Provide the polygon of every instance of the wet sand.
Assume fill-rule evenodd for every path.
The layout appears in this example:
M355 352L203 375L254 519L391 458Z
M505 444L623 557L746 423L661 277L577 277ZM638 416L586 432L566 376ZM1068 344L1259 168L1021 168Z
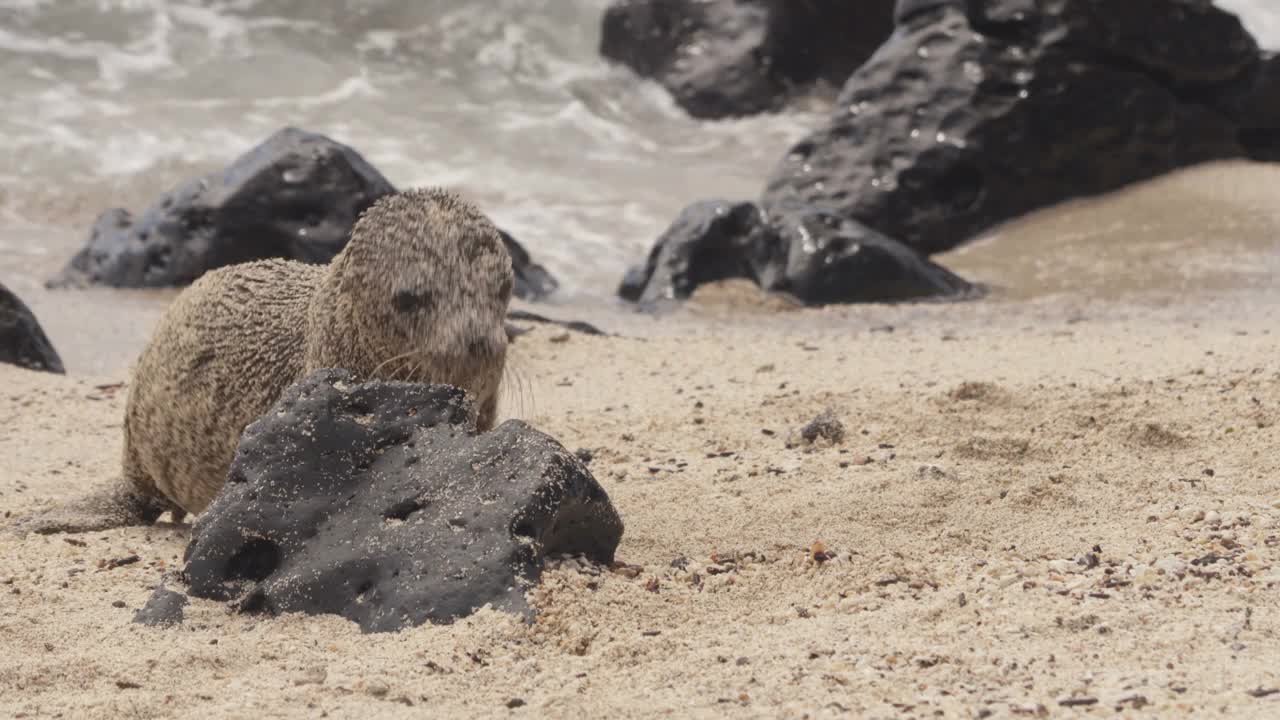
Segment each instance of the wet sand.
M993 230L959 248L934 258L967 278L996 285L1005 297L1027 299L1057 294L1121 301L1152 294L1212 295L1235 290L1273 287L1280 274L1280 165L1244 161L1222 161L1191 167L1102 196L1082 199L1037 212Z

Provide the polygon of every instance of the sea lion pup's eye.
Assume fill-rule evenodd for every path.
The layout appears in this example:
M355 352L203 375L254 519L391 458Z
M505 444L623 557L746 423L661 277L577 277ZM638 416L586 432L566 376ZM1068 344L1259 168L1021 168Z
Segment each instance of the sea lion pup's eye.
M411 313L421 309L431 309L433 305L433 299L430 290L424 290L416 292L405 289L395 291L392 300L395 310L400 313Z

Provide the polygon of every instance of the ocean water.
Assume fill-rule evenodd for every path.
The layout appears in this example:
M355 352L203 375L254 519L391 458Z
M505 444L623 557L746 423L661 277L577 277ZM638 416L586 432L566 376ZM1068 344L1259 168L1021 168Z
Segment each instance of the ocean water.
M661 89L606 64L597 56L598 27L605 0L389 1L246 0L188 3L171 0L4 0L0 2L0 180L8 215L42 224L75 214L82 226L99 207L125 203L141 205L174 180L225 163L286 123L323 133L358 149L396 185L445 184L465 190L561 277L570 292L605 293L686 201L711 195L753 197L784 148L816 122L816 117L793 114L706 125L687 118ZM15 252L10 239L0 253Z
M74 369L111 372L130 355L172 293L100 291L50 293L40 286L82 244L95 214L110 206L140 209L179 180L223 165L285 124L321 132L358 149L397 185L444 184L464 190L562 280L564 292L556 301L565 305L609 299L626 266L639 260L678 210L694 198L755 198L766 175L789 145L820 121L821 107L713 124L689 119L659 87L599 59L599 20L608 0L202 0L0 0L0 280L27 298ZM981 279L1031 295L1025 279L1061 235L1051 220L1002 230L954 256L954 262ZM1269 213L1264 185L1280 187L1266 169L1237 167L1193 177L1183 196L1204 201L1187 212L1207 219L1239 199L1221 187L1247 186L1255 225L1235 230L1250 253L1273 250L1280 219ZM1280 49L1280 1L1221 0L1220 5L1239 13L1264 46ZM1089 237L1142 229L1120 206L1116 221ZM1109 246L1106 239L1081 245L1089 255ZM1219 232L1211 222L1188 240ZM1099 266L1077 263L1075 272L1096 273Z

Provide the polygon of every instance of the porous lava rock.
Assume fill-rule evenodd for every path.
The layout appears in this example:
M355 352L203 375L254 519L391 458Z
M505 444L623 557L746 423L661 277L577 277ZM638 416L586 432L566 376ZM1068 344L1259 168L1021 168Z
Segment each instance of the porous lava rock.
M378 198L395 190L390 183L354 149L321 135L286 126L220 171L186 182L166 193L138 218L121 208L107 210L96 219L88 243L49 284L56 287L92 284L120 287L161 287L188 285L206 271L227 265L267 258L286 258L324 264L342 249L358 216Z
M184 594L170 589L162 585L155 590L144 606L137 611L132 618L134 623L158 627L167 627L182 624L184 617L184 610L188 602L188 597Z
M901 0L893 37L848 79L828 123L793 146L767 183L761 202L767 212L788 204L817 206L885 234L926 255L948 250L990 227L1033 210L1076 197L1100 194L1198 162L1235 157L1269 157L1280 147L1280 73L1235 16L1201 0Z
M893 35L849 77L827 122L792 147L771 175L757 203L701 202L688 207L653 247L645 267L629 270L618 293L639 302L686 297L697 284L722 277L750 277L766 289L793 294L810 304L980 295L962 280L925 258L955 247L1002 222L1068 199L1100 194L1199 162L1231 158L1280 160L1280 59L1262 52L1237 17L1203 0L898 0ZM650 59L710 46L702 41L714 1L683 22L684 2L650 0L618 3L607 23L627 25L632 35L651 38L623 56L643 72L660 75L667 66ZM764 2L724 2L731 6L763 8Z
M698 285L730 278L749 278L766 291L787 294L808 305L862 302L886 302L925 299L953 299L975 295L980 289L885 235L833 213L796 205L765 214L756 204L717 200L698 202L684 210L654 245L644 267L631 270L619 289L619 296L646 306L689 297Z
M701 284L731 278L754 277L756 256L753 246L761 242L760 236L763 232L763 219L758 207L752 203L736 203L723 200L708 200L694 203L683 210L654 244L643 267L629 271L618 291L623 299L646 304L667 300L685 299Z
M62 361L29 307L15 294L0 283L0 362L14 364L31 370L46 371L60 374L65 372Z
M118 287L167 287L188 285L205 272L227 265L269 258L286 258L311 263L327 263L345 246L358 216L379 198L396 190L391 183L354 149L322 135L286 126L234 161L228 168L184 183L165 194L138 217L119 207L101 212L92 227L88 243L48 285L52 287L99 285ZM512 258L517 298L539 300L555 291L559 284L508 232L499 232Z
M540 300L548 296L558 289L559 283L543 266L535 262L528 251L506 231L500 229L499 234L511 258L515 281L512 293L518 298L531 301Z
M514 419L484 434L474 432L475 412L464 391L449 386L386 382L361 382L345 369L319 370L288 388L275 406L245 430L223 490L194 526L184 571L192 596L233 601L244 612L338 614L355 622L367 632L391 631L428 622L447 622L486 606L526 613L525 590L535 581L548 554L580 554L597 562L611 562L624 528L607 495L578 458L553 439Z

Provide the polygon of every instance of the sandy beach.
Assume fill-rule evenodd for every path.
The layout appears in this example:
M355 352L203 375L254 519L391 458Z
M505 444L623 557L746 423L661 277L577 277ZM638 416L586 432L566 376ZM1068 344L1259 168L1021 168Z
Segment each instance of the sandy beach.
M0 1L0 283L40 320L66 375L0 365L0 719L7 718L1257 718L1280 717L1280 88L1280 1L1266 0L1199 2L878 3L881 27L851 3L552 0L306 2L150 0ZM9 531L29 516L119 475L130 367L181 285L225 262L276 254L325 263L348 237L358 196L370 202L394 188L447 186L469 199L529 253L531 283L516 308L605 329L600 337L528 321L510 349L498 420L521 419L583 457L626 525L614 565L554 556L528 596L532 620L487 608L454 623L372 635L340 616L241 614L224 603L191 597L181 625L154 628L132 621L156 588L182 566L192 520L79 534L22 536ZM800 308L793 298L766 296L749 280L810 303L962 296L967 300ZM431 305L436 283L403 282L389 291L397 310ZM470 581L476 545L465 536L452 579ZM55 288L68 263L94 287ZM799 430L817 418L838 431L812 442ZM202 342L189 368L217 359L222 345ZM215 408L245 386L219 382ZM505 479L473 460L467 478ZM420 351L440 338L401 333ZM622 299L682 299L645 309Z
M1280 437L1280 356L1274 303L1232 299L1106 304L1061 300L807 310L751 320L717 301L730 291L712 289L652 334L597 338L540 326L516 340L505 417L523 417L570 447L593 451L591 467L627 523L618 559L633 568L618 571L565 561L530 596L540 615L531 625L490 610L451 625L369 636L339 617L231 615L220 603L193 599L182 627L156 630L129 622L166 569L180 564L189 527L168 525L68 536L0 538L0 715L8 717L506 717L808 717L1263 716L1280 713ZM63 377L0 366L0 496L6 518L15 518L117 472L125 377ZM848 430L842 443L795 444L794 430L829 408Z

